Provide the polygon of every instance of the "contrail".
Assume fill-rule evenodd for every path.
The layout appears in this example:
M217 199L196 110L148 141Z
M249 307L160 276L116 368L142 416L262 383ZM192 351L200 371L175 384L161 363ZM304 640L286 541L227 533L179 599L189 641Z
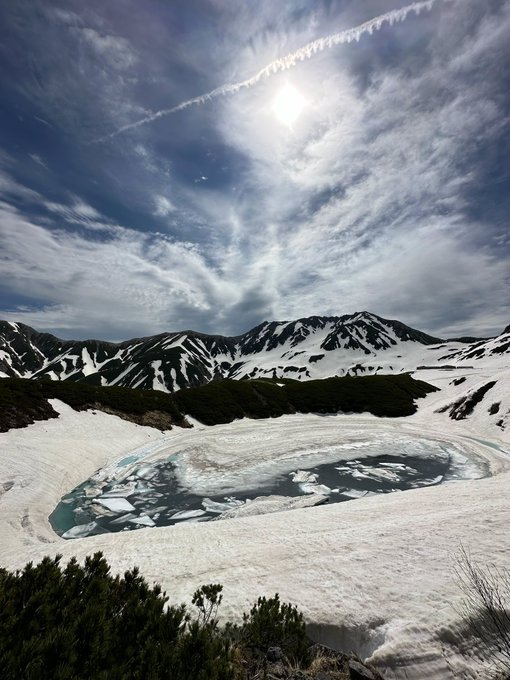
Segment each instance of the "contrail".
M413 12L418 15L423 11L430 11L437 2L454 2L458 0L420 0L399 9L392 10L357 26L313 41L293 52L281 58L274 60L248 79L234 83L228 83L220 86L206 93L182 102L170 108L158 111L136 121L125 125L105 136L95 140L95 142L105 141L127 131L141 126L195 105L202 104L221 96L235 93L245 88L251 88L263 79L296 66L300 62L311 59L317 53L341 44L356 42L365 34L371 34L381 29L384 24L392 25L396 23L405 21L409 14Z

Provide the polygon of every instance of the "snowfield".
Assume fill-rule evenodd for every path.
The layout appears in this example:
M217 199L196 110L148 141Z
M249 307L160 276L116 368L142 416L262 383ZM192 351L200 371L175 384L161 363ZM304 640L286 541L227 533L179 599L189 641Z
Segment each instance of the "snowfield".
M487 678L482 660L463 651L462 626L456 609L463 597L453 570L461 543L482 566L490 561L501 567L509 567L510 426L504 429L510 408L510 372L478 367L447 373L443 370L419 371L416 376L443 389L420 400L418 413L410 418L382 419L367 415L294 415L266 421L245 420L210 428L198 424L191 430L175 429L165 434L98 412L76 412L59 402L53 402L61 417L0 435L0 565L12 569L22 567L27 561L61 553L65 560L102 550L116 572L138 565L148 580L160 582L173 602L189 601L194 590L203 583L218 582L224 585L223 617L236 618L260 595L277 593L303 610L314 638L340 648L353 649L378 666L387 678L439 679L452 677ZM438 440L462 453L468 461L486 464L492 476L482 479L471 479L403 492L366 497L344 503L232 519L116 533L66 541L55 535L47 519L63 495L106 465L112 470L118 461L133 456L149 461L170 448L189 451L189 464L181 474L196 486L217 474L219 484L224 471L248 475L278 461L291 447L310 447L367 441L372 435L399 438L412 436ZM466 420L454 421L436 410L457 400L492 379L498 381ZM499 413L488 415L491 404L500 403ZM467 378L459 385L450 384L460 376Z

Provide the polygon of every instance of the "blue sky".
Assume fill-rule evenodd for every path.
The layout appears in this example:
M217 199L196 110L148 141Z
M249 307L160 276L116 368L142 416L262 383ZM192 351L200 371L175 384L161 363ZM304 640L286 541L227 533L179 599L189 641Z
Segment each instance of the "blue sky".
M361 36L359 41L327 47L244 88L215 97L167 115L153 116L224 85L243 81L274 61L321 37L340 32L409 3L398 0L186 0L39 1L19 0L0 4L0 318L19 321L66 338L96 337L115 340L189 328L203 332L238 334L267 319L291 319L316 314L338 315L365 309L443 336L495 334L510 322L510 0L435 0L429 9ZM274 104L283 95L283 111Z

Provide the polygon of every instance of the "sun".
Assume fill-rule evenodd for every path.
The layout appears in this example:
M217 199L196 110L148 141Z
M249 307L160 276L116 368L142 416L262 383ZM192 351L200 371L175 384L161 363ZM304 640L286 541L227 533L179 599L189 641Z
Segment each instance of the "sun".
M287 83L278 93L274 99L272 109L278 119L284 124L289 127L296 121L301 114L305 106L306 101L299 91L292 85Z

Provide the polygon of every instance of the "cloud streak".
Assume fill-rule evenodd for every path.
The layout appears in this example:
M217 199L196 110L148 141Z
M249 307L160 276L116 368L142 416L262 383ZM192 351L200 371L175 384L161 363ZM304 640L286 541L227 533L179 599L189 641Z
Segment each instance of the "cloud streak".
M264 79L276 74L295 67L299 63L313 58L316 54L342 44L347 44L359 41L363 35L370 35L380 30L386 24L391 25L404 22L411 13L418 15L424 11L430 11L439 2L455 3L459 0L421 0L398 9L392 10L369 20L355 27L320 38L310 42L297 50L273 61L268 64L251 77L235 83L224 84L206 93L184 101L170 108L157 111L134 122L122 126L111 133L93 141L93 143L104 142L130 130L140 127L163 117L168 116L196 105L200 105L219 97L236 93L243 89L251 88Z
M187 328L236 336L266 319L291 319L318 313L332 315L368 309L442 337L496 333L509 322L508 172L510 96L505 77L510 71L510 1L410 4L412 0L368 0L364 4L303 0L280 7L267 0L257 4L199 3L205 14L200 20L181 3L146 4L131 0L114 10L95 0L83 8L77 0L68 1L80 14L71 27L54 17L53 0L48 0L50 21L10 36L11 64L19 63L19 53L37 54L38 82L23 68L0 105L4 119L13 121L12 142L0 151L0 316L66 337L122 339ZM220 83L234 83L302 45L288 62L277 61L273 68L297 68L274 74L263 69L255 86L140 129L135 144L112 143L86 147L84 142L188 97L190 85L197 82L195 92L207 92ZM295 81L308 104L290 131L275 118L270 101L285 80ZM380 14L386 22L407 21L335 50L334 40L356 40L355 31L314 40ZM111 49L91 46L82 28L117 37L138 59L121 71ZM19 110L18 81L40 106ZM52 115L53 131L32 118L37 113ZM190 32L183 43L180 38L183 23L190 20ZM39 95L39 81L53 85ZM406 5L398 14L382 12ZM215 26L223 27L220 42Z

